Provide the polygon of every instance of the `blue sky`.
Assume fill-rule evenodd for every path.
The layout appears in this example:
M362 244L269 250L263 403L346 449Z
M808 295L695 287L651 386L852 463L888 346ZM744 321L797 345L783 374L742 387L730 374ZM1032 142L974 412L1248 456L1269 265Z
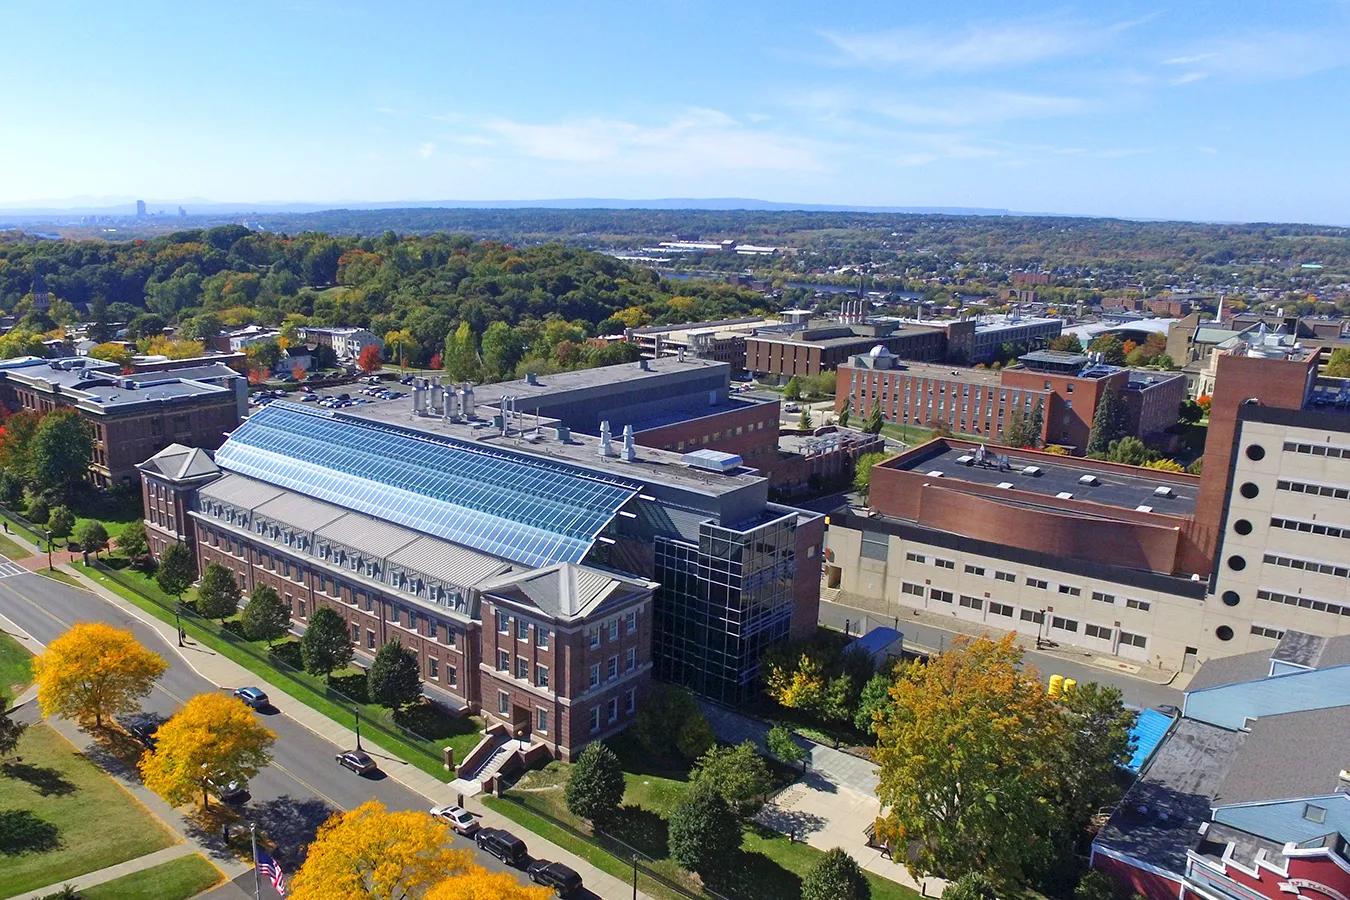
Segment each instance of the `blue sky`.
M864 2L388 3L291 0L215 3L53 3L5 4L9 84L0 131L0 204L80 197L206 198L219 201L735 197L797 202L908 206L971 206L1086 214L1252 221L1350 222L1350 0L1120 2L1060 5L995 2Z

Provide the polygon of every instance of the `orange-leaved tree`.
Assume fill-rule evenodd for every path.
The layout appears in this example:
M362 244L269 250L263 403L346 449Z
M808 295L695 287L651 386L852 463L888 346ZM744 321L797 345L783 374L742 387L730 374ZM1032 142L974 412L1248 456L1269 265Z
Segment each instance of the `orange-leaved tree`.
M364 372L368 374L376 371L382 367L382 359L380 350L378 346L372 344L365 347L359 355L357 365Z
M48 645L45 651L33 660L33 671L38 690L38 701L44 716L58 715L85 723L92 719L95 727L101 727L104 718L138 709L140 700L149 694L155 681L168 667L163 658L140 645L129 630L122 630L101 622L77 623Z
M308 847L306 858L291 883L290 900L368 900L424 896L431 886L446 877L469 870L472 858L468 851L448 848L449 828L423 812L403 811L389 812L377 801L370 801L350 811L333 815L322 825Z
M424 900L552 900L554 894L551 888L522 885L513 875L503 872L490 872L478 865L472 865L464 872L444 879L434 885L426 894Z
M877 820L877 833L894 847L915 846L916 854L907 865L914 875L942 872L949 878L974 870L1005 884L1019 882L1025 872L1046 864L1054 856L1054 842L1047 837L1060 829L1059 811L1053 800L1059 788L1060 747L1068 742L1068 723L1056 699L1049 697L1034 668L1024 668L1012 633L999 640L957 638L945 654L905 666L890 691L890 702L875 714L878 745L872 758L880 765L878 796L888 814Z
M241 700L223 694L205 693L193 697L178 712L156 731L155 750L144 755L138 764L146 786L174 805L186 803L200 793L203 808L208 806L212 782L219 788L234 782L243 786L270 762L270 749L276 737Z

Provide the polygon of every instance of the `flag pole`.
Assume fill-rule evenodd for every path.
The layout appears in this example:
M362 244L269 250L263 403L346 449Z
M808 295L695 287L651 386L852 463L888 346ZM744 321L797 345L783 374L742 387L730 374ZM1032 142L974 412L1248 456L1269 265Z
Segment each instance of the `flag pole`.
M254 824L250 822L250 831L255 877L255 900L260 900L261 892L261 878L258 863L256 837L256 830Z

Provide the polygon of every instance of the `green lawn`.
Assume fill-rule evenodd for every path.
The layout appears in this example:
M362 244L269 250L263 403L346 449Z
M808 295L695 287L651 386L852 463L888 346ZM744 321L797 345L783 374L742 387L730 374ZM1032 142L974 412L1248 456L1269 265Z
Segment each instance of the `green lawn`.
M139 520L143 517L141 498L139 493L114 496L95 494L82 497L75 505L73 510L76 514L76 525L72 534L78 534L81 526L87 521L95 519L102 523L110 538L116 538L131 522Z
M0 533L0 554L11 560L16 560L26 558L32 555L30 552L6 536Z
M41 724L28 728L17 749L24 762L5 766L0 774L0 818L9 818L14 828L0 827L0 835L23 834L23 845L0 843L0 896L10 896L54 884L173 845L176 838L118 784L77 752L74 747L48 726Z
M882 429L882 435L903 442L910 446L917 446L935 438L933 430L919 426L885 423ZM956 433L951 435L955 439L979 442L991 442L991 438L975 435L968 435Z
M7 522L11 530L38 546L44 546L43 542L44 538L39 537L35 532L20 524L13 518L9 516L0 516L3 521Z
M446 782L454 777L440 763L442 747L451 746L456 761L462 760L480 740L483 721L477 717L419 716L414 712L404 724L427 739L421 742L403 732L398 740L382 733L369 734L372 739L407 762ZM197 621L183 619L183 625L189 636L208 646L262 678L274 682L292 696L319 712L348 727L355 725L351 705L338 703L327 695L323 678L300 672L286 673L258 659L215 632L215 622L209 630ZM174 622L173 598L163 593L151 577L133 569L121 569L116 575L134 584L135 588L77 561L72 566L137 606L166 622ZM359 704L363 720L391 724L391 712L374 704ZM286 648L284 643L277 646L284 661ZM335 673L335 687L342 677L342 673ZM262 652L266 644L254 644ZM159 604L148 598L159 597ZM183 599L193 598L190 591Z
M687 767L680 762L655 760L624 734L608 742L619 757L625 772L626 789L619 822L612 832L633 847L656 860L651 867L670 880L697 892L700 882L666 857L667 819L690 788ZM799 894L801 877L823 856L822 851L753 824L746 824L740 857L721 875L709 882L709 887L729 897L744 900L791 900ZM534 810L587 834L590 828L566 809L564 790L570 766L556 761L543 769L528 772L504 795L530 808L525 810L508 801L492 800L488 805L524 826L575 851L574 844L586 847L590 854L599 853L632 877L625 850L616 844L608 844L602 835L596 845L587 843L529 811ZM915 900L919 894L895 882L869 875L875 900ZM653 895L669 896L675 893L663 887ZM588 854L582 854L600 868L611 871ZM559 833L569 842L558 841Z
M192 854L79 891L83 900L186 900L218 884L222 879L222 873L201 854Z
M81 589L86 589L84 584L74 577L65 572L58 570L51 570L44 568L39 570L39 574L54 580L60 581Z
M33 656L17 639L4 632L0 632L0 695L12 700L32 683L31 661Z

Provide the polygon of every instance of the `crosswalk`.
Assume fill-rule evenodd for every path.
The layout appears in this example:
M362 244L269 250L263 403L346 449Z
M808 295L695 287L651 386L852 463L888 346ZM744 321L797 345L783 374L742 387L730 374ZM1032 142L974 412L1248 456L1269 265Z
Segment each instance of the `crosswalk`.
M0 578L4 578L29 573L29 570L17 563L0 556Z

